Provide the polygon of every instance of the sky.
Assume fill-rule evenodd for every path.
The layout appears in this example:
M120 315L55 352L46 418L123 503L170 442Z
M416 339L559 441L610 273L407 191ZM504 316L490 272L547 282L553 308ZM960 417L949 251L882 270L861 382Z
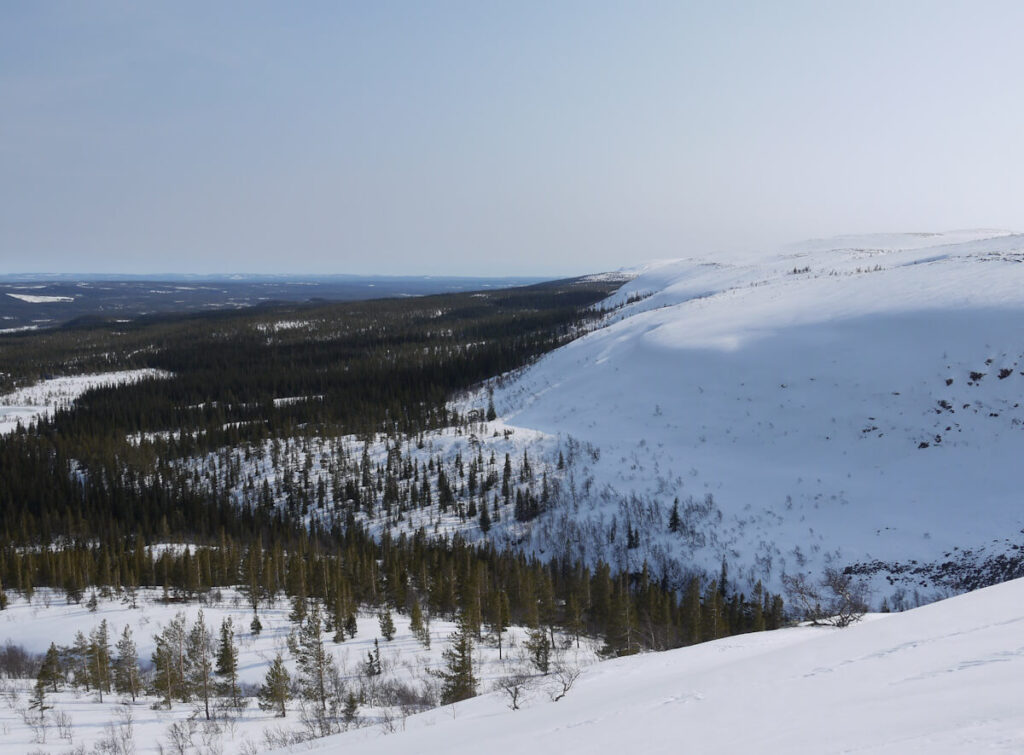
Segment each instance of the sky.
M802 239L852 233L1024 227L1024 3L984 1L734 2L478 2L110 2L0 2L0 272L196 272L518 275L562 275L615 269L653 259L761 250Z

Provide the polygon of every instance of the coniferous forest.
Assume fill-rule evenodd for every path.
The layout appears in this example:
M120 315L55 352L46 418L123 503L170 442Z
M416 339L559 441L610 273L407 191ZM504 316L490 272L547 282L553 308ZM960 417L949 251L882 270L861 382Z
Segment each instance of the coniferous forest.
M619 285L616 281L579 279L508 290L339 304L271 305L239 312L142 318L132 321L78 321L51 332L0 336L5 391L61 375L145 368L161 371L136 383L92 389L51 416L0 438L0 607L12 592L30 599L36 590L58 591L73 605L116 594L133 603L140 591L167 603L190 604L226 587L242 593L251 610L250 633L259 634L262 609L289 600L296 629L290 647L298 664L327 639L338 644L354 633L359 612L379 613L383 636L394 635L391 611L407 616L413 629L432 617L458 621L440 702L475 694L468 642L501 642L507 626L528 627L534 664L546 674L556 636L596 639L606 656L667 649L735 634L778 627L784 620L782 600L757 586L749 596L731 590L725 569L716 576L618 567L604 560L530 552L515 533L564 499L563 473L578 448L549 461L493 448L510 434L476 438L495 413L485 386L584 333L609 314L595 305ZM150 663L110 653L108 638L92 638L34 660L42 684L57 688L56 680L109 690L105 669L133 694L146 690L171 706L176 699L206 698L213 667L201 667L194 682L172 661L193 632L197 648L213 647L214 626L177 627L179 643L162 633ZM272 664L260 704L282 712L289 685ZM471 437L475 453L448 455L425 442L439 432ZM233 628L223 628L218 663L231 673ZM607 534L630 550L640 539L640 526L625 522L625 532ZM678 498L664 525L671 533L681 530ZM327 706L322 678L303 695Z

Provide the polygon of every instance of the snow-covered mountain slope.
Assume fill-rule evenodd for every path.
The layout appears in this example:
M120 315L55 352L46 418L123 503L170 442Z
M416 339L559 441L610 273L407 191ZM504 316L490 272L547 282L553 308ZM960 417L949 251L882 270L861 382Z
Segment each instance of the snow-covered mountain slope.
M844 630L803 627L736 637L672 651L618 659L587 668L566 697L555 703L538 694L524 710L511 711L499 692L409 718L401 732L383 737L376 729L363 729L312 743L310 752L385 753L558 753L564 755L600 753L757 752L820 753L842 752L911 753L1021 752L1024 747L1024 712L1019 703L1020 680L1024 674L1024 581L1017 580L903 613L878 616Z
M715 571L725 556L732 576L778 584L781 574L857 564L872 574L879 592L954 590L1015 575L1024 522L1018 472L1024 441L1024 236L989 230L950 233L872 236L809 242L747 260L683 260L647 265L607 303L621 305L604 327L552 353L496 390L495 403L504 422L596 448L574 472L574 509L552 530L554 543L584 542L587 524L617 517L620 534L630 518L636 527L642 503L657 514L644 520L641 547L617 555L635 562L660 550ZM662 526L676 496L684 513L683 535L668 535Z

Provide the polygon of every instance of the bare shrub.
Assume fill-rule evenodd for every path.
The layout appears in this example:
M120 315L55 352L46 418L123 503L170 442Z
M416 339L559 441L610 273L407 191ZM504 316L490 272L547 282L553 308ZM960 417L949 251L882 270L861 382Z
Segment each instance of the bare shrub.
M52 715L55 726L56 725L59 737L68 742L72 742L73 730L73 725L71 716L64 711L59 710L55 710Z
M10 679L26 679L35 677L42 662L42 655L29 652L24 648L8 639L0 649L0 676Z
M194 747L193 739L197 728L196 721L191 718L174 722L167 729L167 739L170 750L174 755L187 755L189 749Z
M550 677L554 684L551 694L551 698L553 702L557 702L566 696L583 671L577 663L568 662L563 659L558 659L555 663Z
M804 574L783 576L783 584L789 598L790 604L796 607L802 618L816 625L826 625L840 627L845 627L859 620L868 609L869 592L863 583L854 581L852 575L844 573L830 567L825 572L820 582L816 584L809 581Z
M496 680L494 688L504 694L507 699L507 704L511 710L518 710L521 704L525 702L536 685L536 678L521 664L516 664L506 661L503 665L503 675Z

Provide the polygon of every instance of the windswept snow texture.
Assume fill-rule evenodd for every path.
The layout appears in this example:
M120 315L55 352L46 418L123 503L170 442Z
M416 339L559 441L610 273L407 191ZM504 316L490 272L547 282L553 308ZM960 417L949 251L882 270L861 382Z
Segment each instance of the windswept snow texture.
M1019 575L1024 509L1020 504L1019 464L1024 448L1024 236L994 230L846 238L801 244L755 261L688 259L647 265L606 303L621 305L606 326L552 353L494 393L499 414L507 424L580 440L600 449L600 460L578 475L593 492L574 519L581 522L610 512L608 501L633 495L659 502L664 513L675 497L702 503L712 494L715 516L704 516L684 538L667 538L680 557L715 572L726 557L731 577L779 583L782 574L856 564L875 581L876 596L901 589L929 597ZM645 549L628 554L638 564Z
M50 416L54 411L69 406L86 391L96 388L136 382L143 379L164 377L169 373L153 369L140 369L54 378L0 396L0 434L12 432L20 424L27 426L40 418Z
M586 755L597 753L837 753L841 752L930 753L1021 752L1024 748L1024 711L1019 702L1024 665L1024 582L1017 580L900 614L883 615L844 630L804 627L740 636L673 651L617 659L587 668L566 697L557 703L536 696L524 710L510 711L496 693L409 718L401 732L386 737L369 728L315 742L309 751L385 755L391 753L475 753Z

